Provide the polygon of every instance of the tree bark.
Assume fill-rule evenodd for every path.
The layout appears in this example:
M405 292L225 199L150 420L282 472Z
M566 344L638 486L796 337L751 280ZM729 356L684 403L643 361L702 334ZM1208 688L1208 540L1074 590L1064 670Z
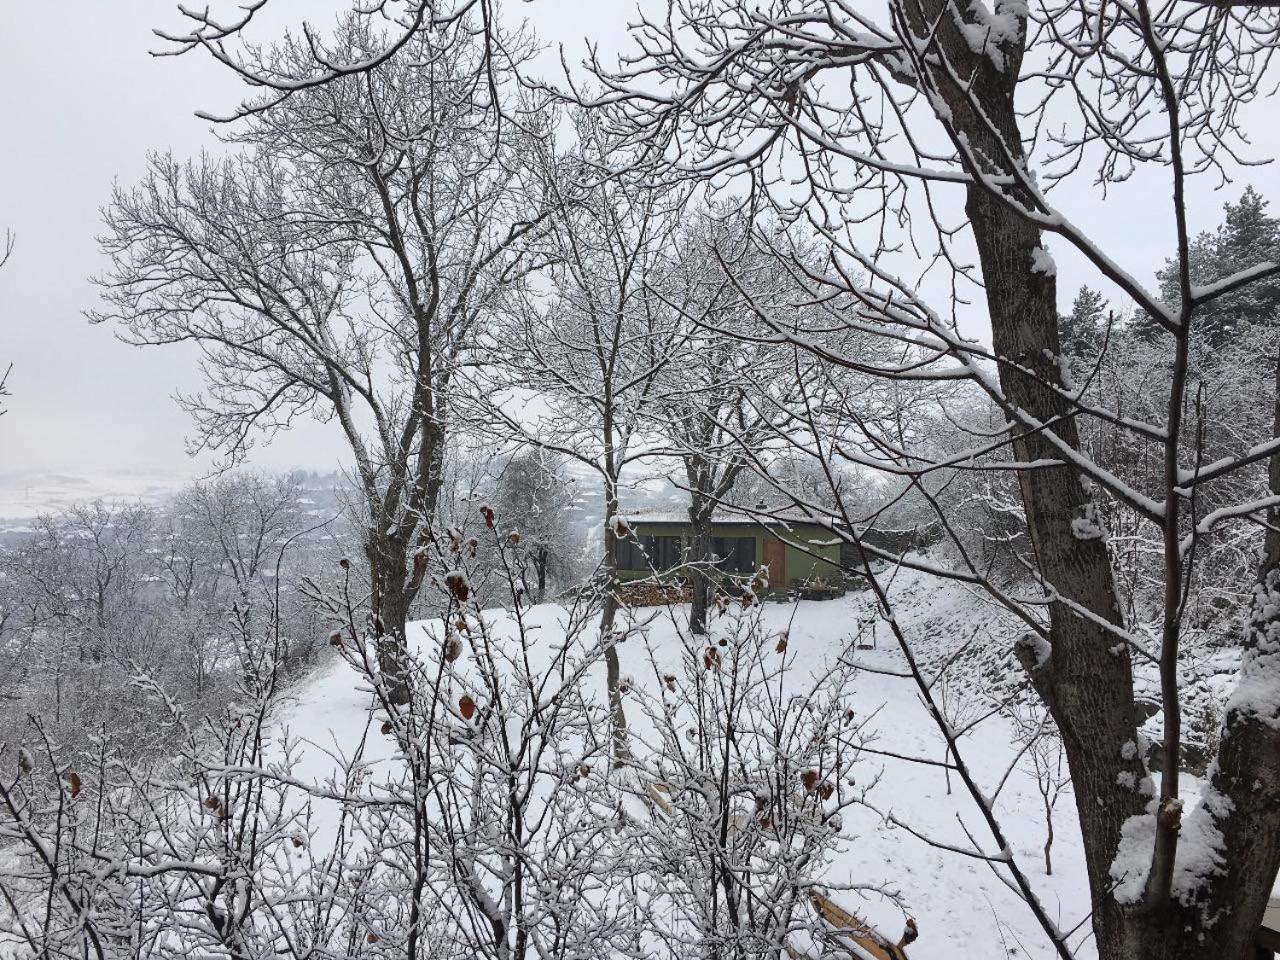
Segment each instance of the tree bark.
M693 566L690 577L691 595L690 628L692 633L701 635L707 633L708 608L714 584L711 574L712 559L711 502L695 494L689 510L691 529L689 559Z
M1230 804L1216 806L1214 824L1221 833L1226 854L1223 875L1215 879L1205 910L1210 917L1219 910L1228 912L1230 919L1207 928L1203 935L1211 952L1203 956L1247 957L1280 868L1280 507L1267 510L1267 524L1249 621L1245 628L1244 653L1237 690L1229 702L1218 753L1211 775L1208 801L1216 795L1230 799ZM1280 356L1276 366L1272 437L1280 437ZM1269 493L1280 497L1280 452L1269 459Z
M1147 774L1135 752L1123 750L1127 742L1138 742L1129 651L1093 620L1082 618L1061 602L1050 605L1050 657L1046 662L1024 661L1038 690L1061 730L1072 774L1094 901L1095 923L1100 949L1118 918L1118 905L1110 893L1110 866L1119 843L1121 826L1128 817L1142 812L1146 800L1138 792L1115 789L1123 776L1139 783ZM1010 364L1001 365L1000 382L1006 401L1043 423L1056 421L1053 431L1074 449L1080 442L1066 403L1048 386L1059 379L1055 278L1031 271L1032 255L1042 239L1035 228L980 187L970 187L967 209L973 222L987 293L995 352L1034 372L1029 376ZM1063 466L1018 473L1032 547L1040 575L1064 597L1105 621L1121 623L1105 542L1075 537L1071 521L1082 516L1090 499L1073 469ZM1024 462L1060 460L1057 450L1040 434L1021 430L1012 446L1015 458ZM1005 116L1012 122L1012 100L1007 98Z
M366 554L370 571L372 594L373 631L378 667L389 701L397 705L407 704L411 697L407 643L407 625L412 596L408 586L410 581L406 545L397 539L375 531L369 531L366 546Z
M1147 799L1137 791L1117 788L1121 781L1141 782L1146 775L1141 759L1125 744L1138 742L1130 651L1092 619L1081 617L1062 602L1049 605L1051 654L1046 661L1024 648L1019 656L1062 734L1072 778L1092 896L1094 932L1101 958L1148 956L1132 941L1130 917L1111 893L1110 870L1127 818L1142 813ZM1071 448L1080 449L1077 427L1067 403L1052 387L1061 384L1056 279L1052 272L1034 269L1041 231L1009 202L976 180L967 187L966 207L982 267L995 356L1000 356L999 383L1006 404L1049 428ZM1005 44L1003 70L983 53L975 53L946 10L947 0L904 0L904 10L913 33L924 38L937 23L936 44L955 72L924 65L951 113L959 149L970 149L976 174L1007 173L1025 161L1013 98L1021 57L1021 37ZM1020 471L1021 495L1038 573L1065 598L1103 622L1122 623L1105 541L1075 536L1071 521L1083 516L1091 498L1071 466ZM1058 451L1040 432L1019 426L1012 446L1014 458L1025 463L1061 461ZM974 23L977 14L966 4L959 14ZM1013 204L1031 204L1031 197L1013 195Z
M421 587L425 567L410 567L409 556L411 545L422 540L420 531L430 532L443 480L443 466L446 436L438 421L443 414L444 401L431 399L432 392L425 389L419 401L424 411L417 433L419 440L416 469L407 455L399 477L395 477L381 496L368 492L367 506L373 519L365 543L371 583L371 601L378 665L391 704L407 704L412 696L411 661L407 644L407 624L411 607ZM376 491L376 484L369 482L369 491ZM429 369L429 357L420 360Z
M1119 784L1142 781L1147 772L1129 744L1138 742L1130 652L1095 621L1123 624L1104 540L1076 537L1071 520L1082 517L1091 497L1070 466L1020 471L1021 493L1038 574L1064 598L1093 615L1087 620L1060 601L1049 605L1051 653L1046 661L1027 646L1017 652L1061 732L1072 777L1091 890L1095 939L1101 960L1201 960L1248 957L1280 862L1280 669L1280 511L1273 510L1260 569L1241 680L1246 693L1229 709L1217 764L1205 802L1223 839L1223 873L1205 878L1200 890L1155 903L1119 904L1109 875L1125 820L1144 813L1149 798ZM967 209L983 272L1001 391L1008 406L1049 427L1072 450L1081 446L1068 402L1050 386L1060 384L1056 281L1051 271L1032 269L1041 231L1013 205L977 181L967 187ZM1025 161L1013 98L1021 53L1021 38L1006 46L1004 70L973 50L943 8L947 0L903 0L911 31L923 38L936 23L935 43L954 70L937 69L927 55L920 60L950 111L958 147L968 147L975 174L1010 173ZM1013 443L1014 458L1026 462L1062 460L1042 433L1022 426ZM1280 455L1271 461L1271 490L1280 493ZM1015 204L1031 205L1032 197L1012 195ZM967 7L960 14L972 24L977 16ZM1280 436L1280 403L1278 399L1274 431Z
M606 671L606 686L611 729L611 744L614 769L626 766L631 758L627 720L620 687L620 662L616 646L615 625L619 604L618 589L617 538L614 528L614 520L617 515L617 503L616 486L612 486L607 498L603 548L604 558L605 593L599 635L604 648Z

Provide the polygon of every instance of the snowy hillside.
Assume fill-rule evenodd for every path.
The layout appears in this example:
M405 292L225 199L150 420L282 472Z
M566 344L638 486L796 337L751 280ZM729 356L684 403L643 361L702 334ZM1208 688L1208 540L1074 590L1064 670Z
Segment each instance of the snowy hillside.
M914 955L988 958L1049 956L1051 951L1028 909L983 860L932 847L912 832L955 847L969 847L966 830L990 853L995 847L976 808L953 773L949 791L945 769L884 756L894 754L942 761L943 745L910 680L899 677L904 663L883 624L873 630L874 615L867 594L852 593L839 601L768 604L760 614L768 631L787 632L786 671L797 684L848 657L864 668L853 679L846 701L864 722L872 752L861 753L854 768L859 798L843 818L839 855L823 868L821 878L845 908L853 910L896 939L907 915L915 917L921 931ZM393 748L367 690L358 689L350 667L336 656L298 690L282 722L292 736L304 740L293 775L320 784L333 775L339 757L350 757L362 751L375 779L388 774ZM998 794L996 811L1005 815L1015 855L1062 930L1080 929L1072 938L1088 956L1087 886L1069 786L1056 805L1052 876L1045 876L1043 803L1029 764L1019 762ZM903 570L892 585L900 625L920 649L924 663L937 665L968 640L983 653L975 662L990 664L1006 653L1017 631L996 610L960 586L938 584ZM646 624L620 646L623 675L643 690L657 687L662 670L677 668L686 651L676 624L683 611L640 609L630 615ZM1019 751L1017 738L1006 719L992 716L963 737L966 756L990 796ZM563 634L566 610L552 604L527 610L525 619L549 650ZM410 641L426 653L436 648L439 623L415 623ZM488 616L495 636L510 635L515 625L511 614L494 610ZM632 709L633 734L643 745L647 734L645 713ZM991 705L970 703L952 725L964 725ZM319 830L332 829L333 812L314 811ZM978 684L983 667L960 672L966 686ZM901 908L880 891L899 894ZM599 666L598 684L603 698L604 670Z

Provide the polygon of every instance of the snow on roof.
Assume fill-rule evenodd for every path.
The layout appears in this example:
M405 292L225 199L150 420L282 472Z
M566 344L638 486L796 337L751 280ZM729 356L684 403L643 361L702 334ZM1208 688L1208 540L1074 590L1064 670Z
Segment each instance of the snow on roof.
M798 523L830 526L832 519L812 516L796 507L773 509L751 507L750 512L739 512L730 509L718 510L713 513L711 520L712 524L755 524ZM667 510L628 511L624 514L632 524L637 525L662 523L681 524L690 522L687 510Z

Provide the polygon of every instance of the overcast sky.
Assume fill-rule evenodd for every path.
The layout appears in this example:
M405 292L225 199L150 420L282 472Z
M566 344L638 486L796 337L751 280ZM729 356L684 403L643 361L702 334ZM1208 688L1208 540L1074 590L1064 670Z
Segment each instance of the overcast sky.
M0 150L0 235L7 226L17 235L14 255L0 275L0 366L12 362L10 413L0 419L0 476L53 471L78 475L125 471L146 475L169 472L189 474L208 466L188 460L184 444L190 422L170 397L178 390L194 392L200 380L194 353L179 348L142 350L119 343L109 328L89 326L82 313L97 301L90 277L103 268L95 238L99 230L99 212L115 180L128 184L141 177L147 151L171 149L181 157L217 145L209 123L195 118L196 108L222 112L237 103L246 90L202 54L157 59L148 52L163 45L150 33L154 27L180 27L174 0L0 0L0 108L5 140ZM583 36L622 38L629 5L596 0L550 0L539 5L513 5L519 16L538 14L539 35L581 50ZM256 452L254 461L264 466L332 469L340 463L341 446L330 427L308 422ZM345 9L347 0L274 0L268 9L276 19L259 24L255 37L270 38L303 16L325 24L324 8Z
M176 390L195 391L200 375L193 355L178 348L140 350L117 343L110 329L88 325L82 313L97 301L89 278L103 267L97 249L98 213L115 179L127 184L140 177L148 151L170 149L183 157L215 144L208 123L193 116L196 109L224 110L238 101L245 89L202 55L158 59L147 55L158 43L151 28L180 24L173 0L0 0L0 116L5 139L0 148L0 233L7 226L16 233L16 252L0 276L0 367L12 361L10 413L0 419L0 482L7 476L53 471L82 475L124 471L192 475L208 465L189 461L184 446L190 423L171 398ZM1069 208L1074 219L1102 234L1111 253L1146 283L1168 251L1168 180L1162 176L1123 186L1104 202L1082 181ZM616 50L634 0L538 0L507 5L513 14L530 17L543 40L567 44L575 61L587 35ZM333 469L342 451L330 427L308 422L256 453L261 466ZM1236 197L1249 180L1272 197L1280 196L1280 176L1270 167L1253 170L1239 183L1216 195L1202 182L1191 206L1197 229L1215 227L1223 199ZM255 35L267 40L278 33L278 25L307 17L323 22L325 6L344 7L344 0L274 0L273 17ZM1280 124L1256 123L1257 154L1274 156L1280 143ZM1086 275L1068 260L1059 259L1064 299Z

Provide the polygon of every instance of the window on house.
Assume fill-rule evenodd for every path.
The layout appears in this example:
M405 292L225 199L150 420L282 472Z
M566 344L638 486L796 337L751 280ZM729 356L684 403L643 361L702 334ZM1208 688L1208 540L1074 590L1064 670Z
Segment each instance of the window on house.
M641 538L642 543L631 537L618 541L616 548L617 565L620 570L629 571L641 571L650 569L645 553L643 541L650 538Z
M668 571L679 565L682 561L682 538L678 536L659 536L647 538L652 544L648 549L655 569L659 571Z
M617 545L618 569L628 571L646 571L655 570L660 572L672 569L682 561L682 538L678 536L642 536L637 539L630 538L620 541Z
M754 537L712 537L712 551L719 559L718 565L721 570L736 573L753 573L756 569L756 542Z

